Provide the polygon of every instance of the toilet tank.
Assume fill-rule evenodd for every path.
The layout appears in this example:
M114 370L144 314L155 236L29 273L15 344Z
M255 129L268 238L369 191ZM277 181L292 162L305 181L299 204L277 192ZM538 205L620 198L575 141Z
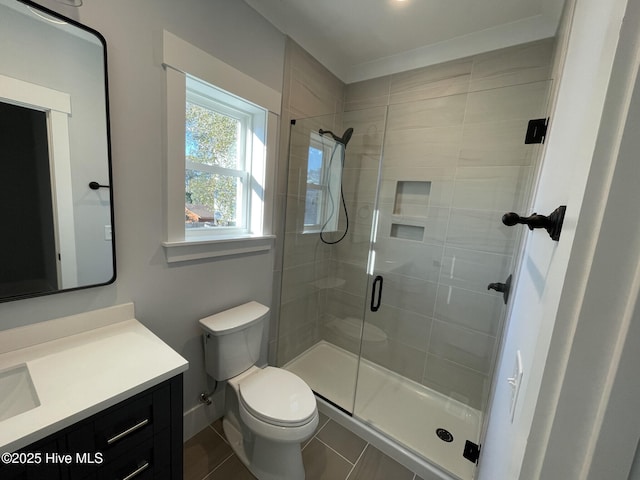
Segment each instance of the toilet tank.
M244 304L199 320L199 324L204 331L205 368L208 374L216 380L226 380L239 374L254 365L259 359L263 329L270 308L254 301Z

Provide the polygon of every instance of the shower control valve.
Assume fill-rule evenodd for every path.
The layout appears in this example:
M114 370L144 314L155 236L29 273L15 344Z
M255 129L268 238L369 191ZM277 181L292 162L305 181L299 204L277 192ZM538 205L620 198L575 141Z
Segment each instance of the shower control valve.
M511 286L512 279L512 275L509 275L505 282L506 283L490 283L487 288L489 290L494 290L498 292L503 294L503 299L505 304L507 304L509 297Z
M545 229L553 240L558 241L559 239L566 209L566 206L560 206L548 216L541 215L534 213L527 217L522 217L516 213L512 212L505 213L502 218L502 223L507 226L513 226L517 224L524 224L528 226L530 230L541 228Z

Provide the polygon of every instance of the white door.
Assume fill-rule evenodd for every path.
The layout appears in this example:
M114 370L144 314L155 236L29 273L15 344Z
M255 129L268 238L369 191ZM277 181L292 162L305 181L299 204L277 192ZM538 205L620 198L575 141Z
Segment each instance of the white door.
M571 301L578 298L584 289L580 269L568 270L572 256L584 256L591 246L586 240L576 238L576 229L583 205L597 204L596 199L584 197L599 130L602 124L604 104L626 0L603 2L596 0L578 0L575 4L567 45L560 52L567 55L561 75L541 174L532 210L546 215L560 205L568 206L559 243L551 241L544 231L528 232L523 261L517 276L509 326L496 378L496 388L490 413L487 437L480 458L478 479L483 480L530 478L585 478L578 476L566 476L565 467L571 470L572 456L582 454L575 445L586 439L574 437L556 450L560 463L555 471L540 472L555 406L554 395L564 379L556 373L562 372L570 344L563 342L554 343L554 339L572 338L572 314ZM522 359L523 373L519 396L516 400L513 422L510 415L513 389L508 379L512 377L518 351ZM558 36L566 39L567 23ZM555 376L555 383L545 381Z

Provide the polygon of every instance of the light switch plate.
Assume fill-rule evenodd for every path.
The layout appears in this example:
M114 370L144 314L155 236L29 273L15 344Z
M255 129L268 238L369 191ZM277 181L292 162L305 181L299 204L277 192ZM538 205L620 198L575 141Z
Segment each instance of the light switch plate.
M520 350L516 350L516 356L512 376L507 379L507 381L511 387L510 420L512 424L514 419L515 413L515 409L517 402L519 394L523 376L523 368L521 354Z

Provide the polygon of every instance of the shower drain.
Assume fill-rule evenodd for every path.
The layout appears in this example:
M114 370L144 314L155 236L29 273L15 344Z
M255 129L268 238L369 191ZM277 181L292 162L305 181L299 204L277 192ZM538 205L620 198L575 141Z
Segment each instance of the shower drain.
M439 429L436 429L436 435L442 440L449 443L453 441L453 436L450 432L445 429L441 428L437 428Z

